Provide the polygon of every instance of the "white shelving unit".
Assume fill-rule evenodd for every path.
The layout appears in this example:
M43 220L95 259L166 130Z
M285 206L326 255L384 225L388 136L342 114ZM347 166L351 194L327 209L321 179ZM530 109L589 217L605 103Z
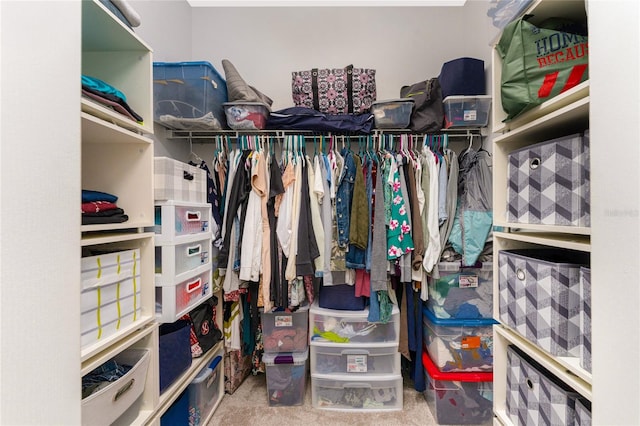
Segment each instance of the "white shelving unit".
M591 253L591 227L541 225L514 223L507 222L508 155L515 150L561 136L584 131L589 127L590 82L586 81L530 110L507 123L502 122L506 116L502 108L500 91L501 71L500 58L494 48L492 69L493 87L493 181L494 225L503 227L504 231L494 233L494 259L498 258L498 251L525 248L561 248L587 253ZM497 424L512 425L511 421L506 411L507 347L512 344L518 347L587 399L592 400L592 374L580 366L579 358L567 357L554 357L504 324L499 324L494 327L494 409ZM582 0L574 1L536 0L525 13L536 15L530 20L535 24L548 17L563 17L585 21L585 5ZM499 297L498 282L497 278L494 281L494 318L499 318ZM494 261L494 278L499 277L499 263Z
M158 327L155 321L154 266L154 234L143 230L154 224L153 189L152 52L149 46L98 1L82 1L82 51L81 74L101 79L122 91L127 96L127 104L147 121L140 124L92 100L81 98L81 188L111 193L119 197L116 204L129 216L128 222L112 224L81 225L81 248L111 251L140 249L140 317L130 324L121 328L113 334L83 347L80 354L82 376L128 348L145 349L151 353L143 393L121 417L127 419L127 424L144 424L157 408L159 399L158 362Z

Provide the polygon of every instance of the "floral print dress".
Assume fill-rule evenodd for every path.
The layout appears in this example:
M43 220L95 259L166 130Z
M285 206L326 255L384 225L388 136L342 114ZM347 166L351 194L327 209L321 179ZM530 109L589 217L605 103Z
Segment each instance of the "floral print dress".
M396 161L392 156L388 156L386 160L387 166L385 176L385 180L386 184L384 190L387 225L387 259L392 260L396 259L407 253L410 253L414 248L414 244L411 235L411 228L410 221L402 194L401 187L400 177Z

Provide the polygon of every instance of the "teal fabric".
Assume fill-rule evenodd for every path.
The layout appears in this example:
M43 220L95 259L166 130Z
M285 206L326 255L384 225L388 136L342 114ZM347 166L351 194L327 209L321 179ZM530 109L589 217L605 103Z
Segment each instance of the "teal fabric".
M118 97L120 99L125 102L127 102L126 97L121 91L107 83L97 78L85 75L82 75L82 85L86 86L92 89L105 93L111 94Z

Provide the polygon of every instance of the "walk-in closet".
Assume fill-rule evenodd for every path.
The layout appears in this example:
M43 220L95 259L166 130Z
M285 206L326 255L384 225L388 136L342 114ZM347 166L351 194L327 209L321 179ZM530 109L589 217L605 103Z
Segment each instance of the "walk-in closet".
M638 265L640 261L639 86L640 4L631 0L268 1L140 0L86 0L71 2L0 1L0 425L145 425L156 426L352 424L640 425L640 362Z

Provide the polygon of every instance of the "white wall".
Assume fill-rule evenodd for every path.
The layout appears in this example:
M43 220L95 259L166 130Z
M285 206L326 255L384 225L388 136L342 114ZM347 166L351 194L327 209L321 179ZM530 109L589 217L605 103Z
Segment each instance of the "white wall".
M130 1L131 5L141 17L141 26L134 28L135 32L153 48L154 61L163 62L177 62L191 59L191 46L192 10L186 0L139 1Z
M80 425L80 281L80 153L80 44L81 2L34 2L0 1L0 37L1 43L0 94L0 217L0 425Z
M592 277L592 291L593 397L596 402L593 409L593 425L640 425L640 336L638 329L640 322L640 290L638 275L640 260L640 148L638 143L640 132L640 83L638 79L640 73L640 1L611 1L591 0L588 7L589 19L591 163Z
M456 57L469 56L483 59L487 67L490 62L490 19L486 17L488 1L469 1L466 7L311 7L193 8L193 59L209 60L222 74L221 59L229 59L247 82L274 99L273 109L277 110L294 105L291 98L291 72L316 67L342 67L351 63L355 66L376 69L378 99L398 98L401 86L437 76L443 63Z

